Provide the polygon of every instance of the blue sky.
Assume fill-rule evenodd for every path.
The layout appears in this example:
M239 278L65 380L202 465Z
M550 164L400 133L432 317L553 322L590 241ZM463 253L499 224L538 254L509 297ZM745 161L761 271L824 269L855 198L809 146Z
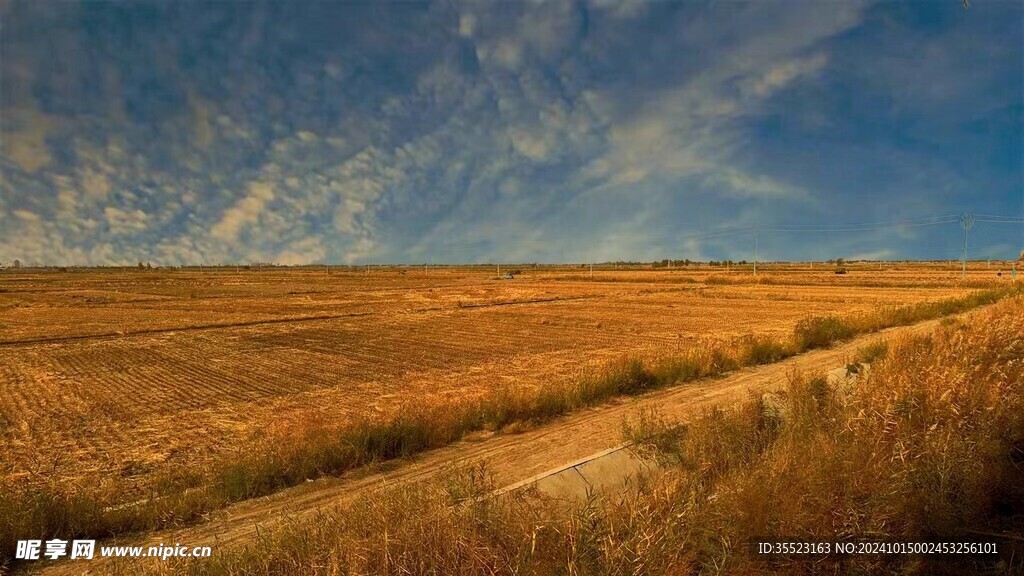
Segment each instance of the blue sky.
M723 229L902 221L964 212L1024 216L1024 4L978 0L966 11L958 0L922 2L641 2L247 3L114 3L28 2L0 0L0 260L66 264L273 262L300 263L556 261L752 258L751 232L694 237ZM898 258L959 258L963 232L951 224L822 233L761 232L761 259ZM972 256L1014 258L1024 246L1024 225L979 223L972 232Z

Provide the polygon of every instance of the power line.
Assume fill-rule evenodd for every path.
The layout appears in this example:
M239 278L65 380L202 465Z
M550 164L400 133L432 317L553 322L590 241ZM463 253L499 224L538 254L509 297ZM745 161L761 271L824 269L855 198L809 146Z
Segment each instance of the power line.
M1008 218L1003 219L981 218L976 217L975 220L977 222L996 223L1009 224L1024 224L1024 218L1018 218L1014 219Z
M885 225L897 225L927 221L942 220L953 218L958 218L961 214L946 214L942 215L937 215L902 219L883 222L844 223L831 225L816 225L812 227L828 226L851 227L876 226ZM804 225L793 225L796 226L806 226Z
M981 214L975 213L974 216L983 218L1002 219L1015 219L1019 220L1024 219L1024 216L1009 216L999 215Z
M754 227L744 227L742 228L726 229L702 233L693 233L675 237L681 239L693 239L724 236L749 231Z
M852 224L818 225L798 225L780 224L761 228L762 230L784 232L830 232L853 231L867 231L890 228L916 227L946 224L959 221L960 214L951 214L938 216L916 218L885 222Z
M887 224L874 226L835 228L820 227L818 228L806 228L786 227L778 226L761 228L762 231L777 232L808 232L813 233L836 232L850 232L871 231L898 228L907 228L931 226L955 223L959 221L959 217L951 219L932 222L926 222L910 224Z

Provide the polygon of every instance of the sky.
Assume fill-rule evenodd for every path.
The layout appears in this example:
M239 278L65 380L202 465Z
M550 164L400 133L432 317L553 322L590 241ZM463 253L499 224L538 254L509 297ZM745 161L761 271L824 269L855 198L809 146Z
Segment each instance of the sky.
M98 265L274 262L284 264L649 261L668 258L752 260L756 227L760 260L891 259L954 259L962 256L964 235L956 219L961 213L1024 217L1024 2L941 0L889 3L851 1L569 2L223 2L127 3L0 0L0 264ZM969 237L972 258L1015 258L1024 246L1024 223L977 221Z

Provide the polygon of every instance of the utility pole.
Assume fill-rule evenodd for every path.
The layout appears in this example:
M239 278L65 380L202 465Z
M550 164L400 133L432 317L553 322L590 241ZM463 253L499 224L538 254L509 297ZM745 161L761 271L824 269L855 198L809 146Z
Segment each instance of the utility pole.
M968 252L968 234L973 225L974 219L973 214L969 213L965 213L961 215L960 224L964 231L964 251L962 267L962 278L966 279L966 272Z
M756 276L757 274L758 249L758 227L755 226L754 231L754 252L753 275Z

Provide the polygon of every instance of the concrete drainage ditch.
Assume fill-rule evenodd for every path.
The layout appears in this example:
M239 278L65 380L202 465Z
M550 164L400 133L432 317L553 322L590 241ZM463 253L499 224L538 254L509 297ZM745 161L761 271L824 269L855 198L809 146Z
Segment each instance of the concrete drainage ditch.
M642 456L630 442L591 455L582 459L541 473L497 490L491 495L498 496L512 494L528 489L536 490L550 498L566 500L585 498L591 493L615 494L624 491L637 476L659 468L659 463L652 458ZM870 372L870 364L860 363L837 368L826 373L827 381L833 386L847 388L853 386L857 380Z

